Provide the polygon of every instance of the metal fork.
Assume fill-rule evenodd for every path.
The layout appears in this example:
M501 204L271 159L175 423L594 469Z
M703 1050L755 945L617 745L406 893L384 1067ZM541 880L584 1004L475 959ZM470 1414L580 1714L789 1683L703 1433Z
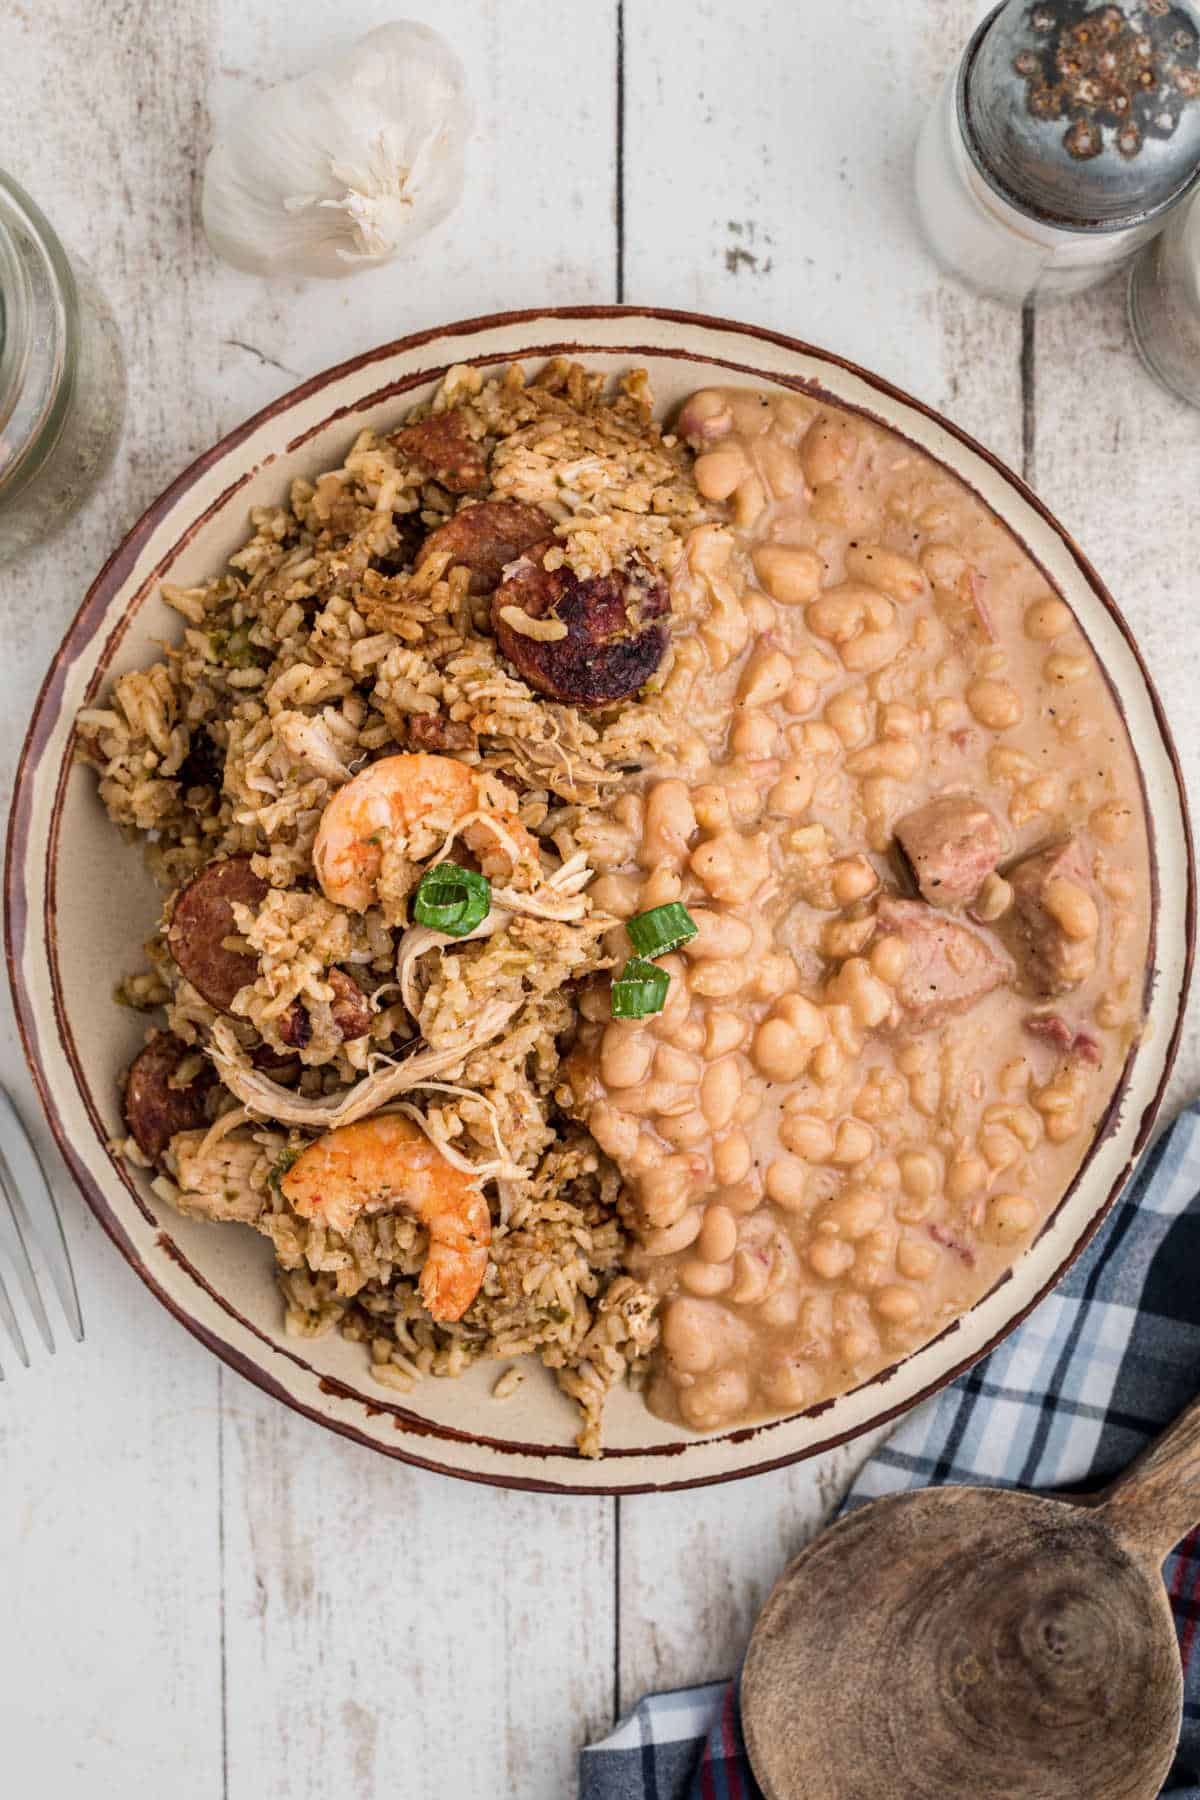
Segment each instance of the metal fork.
M55 1342L30 1252L32 1246L49 1275L60 1302L72 1337L82 1343L84 1332L76 1284L59 1211L28 1136L7 1092L0 1086L0 1264L8 1261L46 1349L53 1355ZM5 1328L21 1364L29 1368L29 1354L0 1266L0 1324ZM0 1365L0 1382L6 1378Z

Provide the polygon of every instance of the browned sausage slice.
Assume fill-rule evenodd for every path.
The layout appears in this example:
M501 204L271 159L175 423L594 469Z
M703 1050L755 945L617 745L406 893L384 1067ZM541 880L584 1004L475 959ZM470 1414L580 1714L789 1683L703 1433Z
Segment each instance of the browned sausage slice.
M239 989L256 980L258 959L247 952L226 948L224 940L237 935L233 903L258 907L270 889L254 872L246 855L209 863L177 896L167 937L168 948L184 975L209 1004L227 1013ZM333 967L327 976L335 991L332 1003L333 1018L344 1040L363 1036L370 1026L371 1010L366 997L349 975ZM302 1049L311 1039L311 1025L299 1002L280 1021L280 1035L285 1043Z
M980 801L970 794L948 794L936 797L898 821L895 835L911 866L923 898L933 905L956 906L973 900L986 876L994 871L1004 850L1001 835L993 813Z
M533 545L553 534L553 520L538 508L513 500L490 500L464 508L428 536L418 558L418 565L439 552L450 552L453 562L467 567L471 571L470 593L480 595L492 592L502 580L504 569Z
M1034 990L1049 995L1066 992L1086 979L1097 965L1098 924L1090 872L1079 839L1073 837L1030 854L1005 873L1014 893L1010 916L1013 947ZM1084 935L1072 935L1064 926L1056 903L1062 894L1079 889L1091 904L1091 922L1097 928Z
M259 966L253 954L223 947L225 939L238 935L233 913L234 902L257 908L268 892L268 884L254 873L248 856L239 856L209 863L181 891L176 900L167 936L168 947L181 971L207 1002L221 1011L228 1011L238 990L255 980Z
M170 1032L156 1032L132 1063L126 1077L123 1102L124 1116L132 1136L145 1155L157 1163L172 1137L179 1132L196 1129L206 1124L205 1097L215 1078L207 1062L202 1073L186 1087L172 1088L168 1082L184 1058L194 1051Z
M547 571L542 562L552 543L533 547L493 596L492 621L500 648L530 685L558 701L584 708L606 707L635 694L656 671L668 644L669 597L666 583L637 553L620 571L582 581L566 566ZM552 639L528 635L519 628L519 616L535 621L547 621L563 629Z
M390 441L398 450L420 465L430 477L454 494L482 492L488 484L487 461L483 448L471 437L461 411L452 410L434 415L420 422L404 427L392 434Z
M370 1028L372 1013L367 998L354 980L339 967L331 967L327 972L327 978L334 991L331 1007L332 1020L344 1042L363 1036ZM296 1002L280 1020L279 1033L283 1043L302 1050L311 1041L312 1029L309 1014L301 1003Z
M908 959L895 991L904 1013L903 1026L917 1032L934 1028L948 1018L968 1010L985 995L1011 979L1014 973L1012 961L987 935L969 925L950 919L924 903L888 897L879 903L876 915L880 930L900 937L908 950Z

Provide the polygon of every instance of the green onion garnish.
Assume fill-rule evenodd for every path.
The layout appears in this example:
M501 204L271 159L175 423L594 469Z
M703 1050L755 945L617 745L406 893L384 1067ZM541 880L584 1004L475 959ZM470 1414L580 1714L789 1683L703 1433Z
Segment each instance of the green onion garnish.
M287 1146L280 1154L269 1173L268 1179L270 1184L279 1190L282 1179L298 1159L301 1153L301 1146Z
M249 621L235 627L214 629L207 634L214 654L223 665L241 670L264 665L270 661L270 653L254 643L251 637L251 626Z
M619 978L613 982L611 990L611 1013L614 1018L640 1019L663 1011L670 982L669 974L655 964L637 957L632 957L626 963Z
M412 910L417 923L452 936L465 936L486 918L491 906L490 883L480 874L448 861L426 870L415 891Z
M680 903L667 903L651 909L628 920L625 928L638 957L651 959L667 954L679 948L697 935L697 928L686 907Z

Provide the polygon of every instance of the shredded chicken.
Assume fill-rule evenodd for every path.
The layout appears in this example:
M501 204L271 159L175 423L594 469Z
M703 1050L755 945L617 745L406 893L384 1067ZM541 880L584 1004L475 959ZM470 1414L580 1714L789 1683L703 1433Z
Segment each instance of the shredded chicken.
M456 937L428 927L411 926L402 937L397 956L397 977L403 1002L411 1017L419 1016L420 1000L417 985L417 963L427 952L491 937L506 927L517 913L558 923L574 923L588 915L590 903L582 891L593 877L585 852L577 852L540 886L528 894L509 887L492 887L492 907L484 920L470 932Z
M470 1054L497 1036L521 1006L519 1000L485 1003L471 1029L459 1042L433 1050L424 1050L371 1072L347 1091L313 1098L297 1094L254 1069L229 1024L219 1020L213 1027L211 1055L222 1081L253 1115L321 1132L371 1115L399 1095L425 1085L443 1075L459 1073Z

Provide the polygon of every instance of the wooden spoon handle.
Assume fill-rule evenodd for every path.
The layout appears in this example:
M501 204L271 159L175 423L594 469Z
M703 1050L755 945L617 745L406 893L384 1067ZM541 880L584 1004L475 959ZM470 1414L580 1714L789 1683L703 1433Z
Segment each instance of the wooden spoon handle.
M1150 1553L1159 1564L1178 1541L1200 1521L1200 1398L1194 1400L1165 1432L1122 1474L1104 1496L1101 1509L1111 1529L1139 1554Z

